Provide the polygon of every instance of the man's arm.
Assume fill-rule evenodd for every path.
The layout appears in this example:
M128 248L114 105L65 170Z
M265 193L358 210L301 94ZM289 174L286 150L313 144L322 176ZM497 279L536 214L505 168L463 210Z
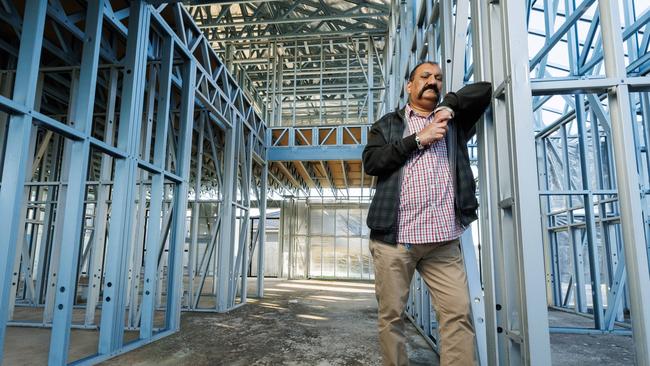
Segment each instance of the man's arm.
M488 82L478 82L465 86L456 92L451 92L447 94L439 105L439 107L446 107L450 108L455 112L454 121L466 132L467 136L472 135L473 128L480 117L485 111L491 102L492 90L492 84Z
M368 137L368 142L363 151L362 155L364 171L371 176L379 176L389 174L402 167L406 162L413 151L417 150L417 144L415 140L416 133L393 142L389 142L382 133L378 123L375 123L369 132Z

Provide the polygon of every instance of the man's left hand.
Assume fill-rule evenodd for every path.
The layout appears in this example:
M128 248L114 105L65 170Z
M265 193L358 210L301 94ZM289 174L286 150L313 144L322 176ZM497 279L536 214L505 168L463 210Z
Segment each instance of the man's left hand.
M438 123L442 121L446 121L451 119L454 117L451 111L447 109L440 109L436 112L435 112L433 121L434 123Z

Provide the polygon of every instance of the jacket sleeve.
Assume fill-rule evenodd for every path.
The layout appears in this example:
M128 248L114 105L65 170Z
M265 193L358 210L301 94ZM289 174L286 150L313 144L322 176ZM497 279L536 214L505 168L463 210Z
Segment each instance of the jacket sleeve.
M382 132L378 122L373 125L369 132L367 144L362 152L363 166L366 173L372 176L378 176L390 174L404 165L413 151L417 150L417 145L415 139L416 133L393 142L389 142Z
M492 95L492 84L488 82L478 82L465 86L456 92L451 92L447 94L439 105L449 107L454 110L455 114L454 120L465 132L467 136L473 135L474 126L480 117L485 111L490 104Z

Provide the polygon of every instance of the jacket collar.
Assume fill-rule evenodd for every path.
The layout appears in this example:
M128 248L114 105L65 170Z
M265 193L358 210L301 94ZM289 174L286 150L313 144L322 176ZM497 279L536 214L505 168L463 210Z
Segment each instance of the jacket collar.
M400 119L404 122L406 121L405 115L406 107L407 106L405 106L400 109L397 109L396 107L396 113Z

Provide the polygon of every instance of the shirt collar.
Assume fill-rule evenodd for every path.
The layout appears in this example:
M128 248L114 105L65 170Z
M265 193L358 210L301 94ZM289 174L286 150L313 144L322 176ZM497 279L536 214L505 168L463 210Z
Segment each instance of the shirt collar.
M422 117L429 119L434 113L434 111L432 111L427 115L421 115L417 112L411 107L410 103L407 103L405 110L405 113L408 118L411 118L413 114Z

